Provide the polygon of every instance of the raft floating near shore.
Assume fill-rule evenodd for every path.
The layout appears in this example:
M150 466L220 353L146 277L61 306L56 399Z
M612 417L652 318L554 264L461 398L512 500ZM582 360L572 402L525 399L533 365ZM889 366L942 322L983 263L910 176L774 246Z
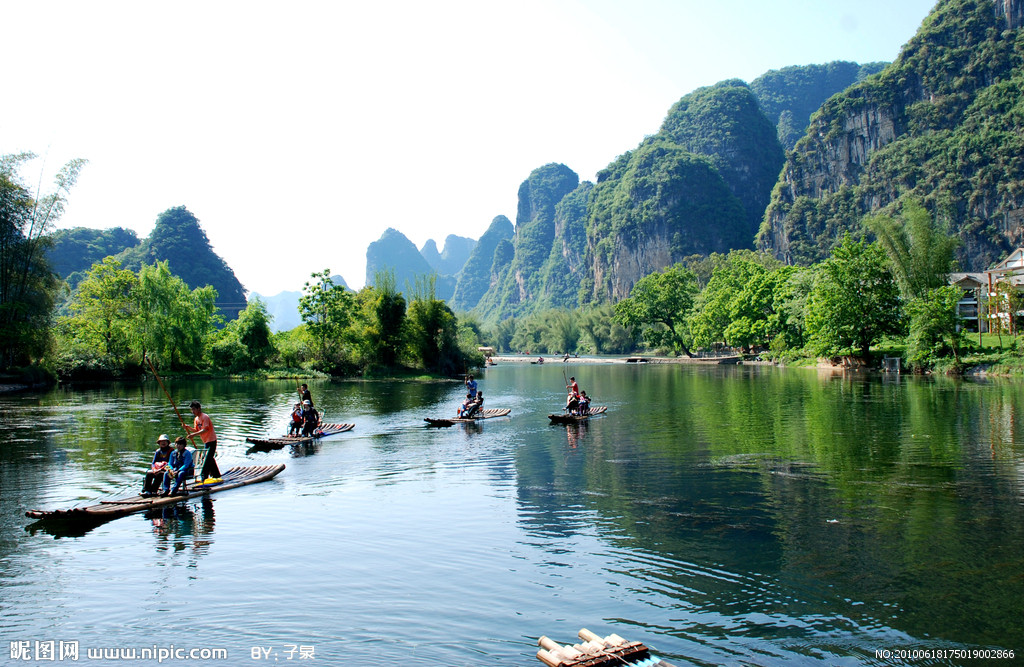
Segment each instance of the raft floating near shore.
M539 638L538 645L542 647L536 654L539 660L550 667L610 667L622 665L634 665L638 667L674 667L671 664L651 654L650 649L640 642L629 642L614 633L603 638L583 627L578 634L582 643L570 645L561 645L545 636Z

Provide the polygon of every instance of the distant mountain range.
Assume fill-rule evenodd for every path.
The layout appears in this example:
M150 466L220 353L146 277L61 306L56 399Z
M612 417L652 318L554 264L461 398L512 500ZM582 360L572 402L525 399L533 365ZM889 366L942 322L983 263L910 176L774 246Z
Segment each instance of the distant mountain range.
M393 271L398 289L409 294L427 288L431 275L436 296L491 323L546 307L568 307L621 300L641 277L694 255L757 247L791 263L807 264L825 258L847 232L863 236L859 221L865 214L897 211L907 196L918 199L961 240L959 258L963 271L983 268L1024 242L1024 25L1024 0L940 0L893 64L837 62L772 70L749 83L733 79L693 91L673 105L659 129L611 161L594 182L582 181L566 164L545 164L532 171L520 186L515 222L497 215L478 241L449 235L441 252L432 239L419 250L399 230L389 229L367 249L366 285L382 271ZM124 229L89 233L69 229L50 252L53 265L69 282L105 253L123 253L126 261L172 257L157 231L143 242ZM171 265L190 284L211 274L224 275L219 297L234 305L243 302L240 284L212 252L203 266ZM297 292L285 292L265 299L279 329L297 322ZM197 222L186 235L190 242L208 246ZM162 213L184 229L185 209Z

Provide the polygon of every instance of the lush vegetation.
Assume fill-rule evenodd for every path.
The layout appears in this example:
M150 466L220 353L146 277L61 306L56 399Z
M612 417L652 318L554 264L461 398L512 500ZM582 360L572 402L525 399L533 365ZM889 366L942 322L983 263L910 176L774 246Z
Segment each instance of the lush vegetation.
M767 72L751 82L750 86L763 112L776 127L778 140L786 150L792 150L797 142L804 134L812 116L828 98L882 70L888 63L877 62L860 65L853 62L835 61L829 63L787 67Z
M70 162L57 173L53 192L37 199L21 180L20 171L23 165L37 156L29 153L0 156L0 369L26 365L39 359L49 352L52 339L50 332L52 311L60 285L46 263L44 254L49 242L48 235L63 212L68 192L73 186L84 163L81 159Z
M890 213L903 198L916 198L961 241L956 254L964 270L981 270L1002 258L1019 243L1021 202L1024 198L1024 148L1021 129L1024 118L1024 37L1020 29L1006 30L1007 23L988 0L942 0L891 66L826 101L812 119L810 129L790 155L767 210L758 245L791 263L809 264L825 259L848 231L858 235L863 214Z

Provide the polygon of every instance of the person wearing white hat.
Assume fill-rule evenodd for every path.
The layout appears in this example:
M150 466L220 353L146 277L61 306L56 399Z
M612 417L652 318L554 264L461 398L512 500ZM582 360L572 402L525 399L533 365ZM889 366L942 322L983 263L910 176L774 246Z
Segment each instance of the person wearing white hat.
M150 469L145 476L143 490L141 494L144 497L149 497L157 494L164 477L166 467L172 451L170 440L168 434L161 434L157 439L158 447L154 454Z

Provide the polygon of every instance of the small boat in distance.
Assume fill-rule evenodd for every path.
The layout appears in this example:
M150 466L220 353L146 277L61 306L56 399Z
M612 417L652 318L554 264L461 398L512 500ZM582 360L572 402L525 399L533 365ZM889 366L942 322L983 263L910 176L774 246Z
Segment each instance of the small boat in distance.
M472 423L480 420L510 415L511 409L484 409L469 417L449 419L423 418L429 426L440 427L448 427L458 423Z
M312 436L284 436L273 438L255 438L247 437L246 442L253 445L255 450L266 450L281 449L286 445L312 444L315 440L351 430L355 427L353 423L328 423L321 425L316 434Z
M581 415L571 414L549 414L548 417L552 423L577 423L588 419L593 416L603 414L608 410L607 406L592 406L586 414Z
M267 466L253 466L233 467L223 474L220 482L196 485L189 483L187 492L181 495L145 497L138 495L101 501L97 504L88 506L54 510L26 510L26 517L49 521L85 524L93 523L97 524L116 518L142 511L166 506L229 489L270 480L286 468L284 464Z

